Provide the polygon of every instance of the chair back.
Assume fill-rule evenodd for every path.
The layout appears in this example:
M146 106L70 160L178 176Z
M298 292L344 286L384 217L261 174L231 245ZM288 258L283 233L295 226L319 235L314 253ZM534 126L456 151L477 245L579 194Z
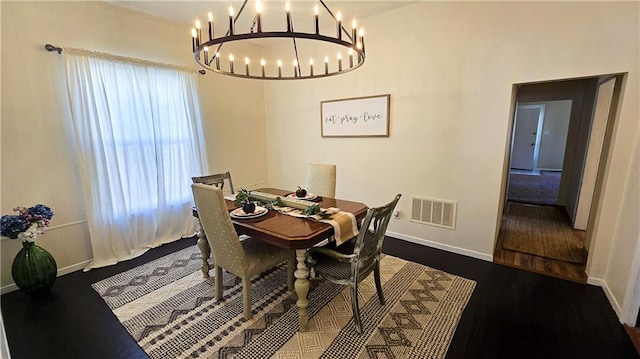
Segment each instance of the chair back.
M248 267L244 251L229 215L221 188L215 186L202 184L193 184L191 185L200 221L211 249L215 264L238 276L242 276Z
M313 194L324 197L335 198L336 182L336 166L331 164L317 164L311 163L308 167L306 190Z
M394 200L383 206L369 209L362 223L359 234L356 239L353 253L356 257L351 263L352 278L356 278L356 282L365 278L373 269L375 263L379 258L387 227L392 214L402 194L397 194Z
M223 190L225 183L225 179L229 185L230 194L235 194L230 172L226 172L224 173L215 174L203 176L192 177L192 183L198 183L215 186Z

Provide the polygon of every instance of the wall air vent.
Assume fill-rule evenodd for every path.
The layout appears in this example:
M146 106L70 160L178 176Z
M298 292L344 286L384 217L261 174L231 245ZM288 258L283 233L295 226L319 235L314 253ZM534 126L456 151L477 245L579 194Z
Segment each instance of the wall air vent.
M412 204L411 221L450 229L455 229L457 206L457 202L417 197L413 196L412 199Z

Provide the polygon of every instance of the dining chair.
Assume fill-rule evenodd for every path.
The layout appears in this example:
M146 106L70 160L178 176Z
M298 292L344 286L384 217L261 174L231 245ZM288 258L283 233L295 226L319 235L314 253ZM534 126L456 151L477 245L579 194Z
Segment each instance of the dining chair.
M200 183L209 185L213 185L220 188L221 190L224 189L225 179L229 185L230 194L235 194L230 172L226 171L228 172L222 173L209 175L192 177L192 183Z
M363 221L358 235L355 241L349 241L335 248L317 247L310 248L307 252L307 260L316 278L321 278L340 285L347 285L351 287L351 298L352 310L357 332L362 335L362 328L358 300L358 284L366 278L373 272L378 299L383 306L385 304L380 277L380 260L381 250L388 224L393 211L402 195L398 193L395 198L387 204L380 207L369 209Z
M306 190L310 193L324 197L335 198L336 182L336 165L328 164L321 164L311 163L308 167L306 186Z
M252 319L251 277L257 275L286 261L288 265L287 272L287 284L290 291L294 289L293 282L295 266L295 257L293 251L277 247L264 242L256 238L250 237L240 241L229 215L221 189L215 186L200 184L192 184L192 190L201 222L214 257L215 283L215 297L216 301L222 300L222 268L242 279L243 293L243 307L244 319Z

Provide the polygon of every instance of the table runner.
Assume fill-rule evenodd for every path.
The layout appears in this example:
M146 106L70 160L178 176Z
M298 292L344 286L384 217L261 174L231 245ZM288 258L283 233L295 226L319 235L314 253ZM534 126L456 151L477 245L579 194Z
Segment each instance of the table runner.
M330 217L326 218L320 215L306 215L302 213L302 210L289 207L281 207L273 206L279 212L296 217L305 218L329 224L334 228L334 235L337 246L357 236L359 233L357 226L357 218L350 212L342 211L338 208L332 207L322 210L332 215Z
M255 191L250 192L250 198L261 201L273 203L279 198L286 206L280 206L272 205L273 209L281 213L296 217L309 219L329 224L334 228L334 235L337 246L357 236L359 234L356 216L349 212L342 211L338 208L332 207L326 209L322 208L323 212L330 214L330 218L318 214L312 215L306 215L302 212L309 207L318 204L313 202L299 199L289 198L285 196L280 196L269 193ZM231 197L224 197L231 200Z

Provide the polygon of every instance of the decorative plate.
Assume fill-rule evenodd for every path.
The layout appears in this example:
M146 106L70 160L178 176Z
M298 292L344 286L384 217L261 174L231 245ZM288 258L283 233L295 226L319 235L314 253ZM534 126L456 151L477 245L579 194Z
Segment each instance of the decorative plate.
M250 213L245 213L241 207L237 208L230 212L230 216L233 218L238 219L250 219L260 217L267 214L268 213L268 209L260 206L256 206L256 208L254 212Z
M312 200L318 198L318 196L314 194L310 193L306 193L308 194L304 197L297 197L295 193L295 192L290 194L286 197L290 198L304 200Z

